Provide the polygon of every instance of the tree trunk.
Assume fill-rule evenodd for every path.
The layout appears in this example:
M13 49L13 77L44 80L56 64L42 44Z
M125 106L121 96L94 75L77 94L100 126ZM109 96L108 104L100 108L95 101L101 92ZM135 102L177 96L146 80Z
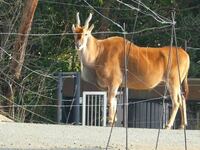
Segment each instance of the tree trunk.
M16 39L13 51L13 57L10 68L10 71L13 77L18 80L20 78L22 66L23 66L25 53L26 48L28 39L28 34L30 33L32 22L36 7L37 7L38 1L39 0L26 0L26 2L24 8L22 17L21 22L18 33L22 34L20 35L18 35L17 39Z
M25 3L22 16L21 21L18 32L21 35L18 35L15 42L13 51L12 56L12 61L10 67L10 71L12 79L12 81L10 81L10 85L7 85L8 87L5 93L5 95L7 98L9 106L10 106L9 113L12 116L14 116L14 109L15 108L11 107L14 103L13 98L14 98L15 90L14 82L16 82L20 79L22 67L24 62L25 52L27 44L29 34L31 30L32 21L34 16L35 11L38 3L38 0L26 0Z

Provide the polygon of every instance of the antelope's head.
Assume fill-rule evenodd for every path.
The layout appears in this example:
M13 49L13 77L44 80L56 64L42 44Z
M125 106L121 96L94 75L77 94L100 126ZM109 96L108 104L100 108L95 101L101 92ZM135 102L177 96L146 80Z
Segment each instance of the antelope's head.
M85 24L86 25L82 26L80 24L79 11L76 15L77 22L76 27L73 23L72 27L72 30L74 34L75 42L75 48L80 51L85 49L87 45L88 40L91 35L92 29L93 31L94 25L92 24L89 28L89 23L92 18L92 14L90 13L89 17L86 19Z

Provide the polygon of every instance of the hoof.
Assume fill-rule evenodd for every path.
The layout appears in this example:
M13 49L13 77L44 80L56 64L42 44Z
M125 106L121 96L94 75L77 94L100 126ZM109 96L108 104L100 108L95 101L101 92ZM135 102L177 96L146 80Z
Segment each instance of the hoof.
M166 125L165 129L171 129L171 127L172 126Z
M115 121L111 120L113 119L108 119L107 124L107 125L111 127L111 126L115 126Z
M186 126L184 125L180 125L178 129L185 129Z
M110 127L115 126L115 123L111 122L108 122L107 126Z

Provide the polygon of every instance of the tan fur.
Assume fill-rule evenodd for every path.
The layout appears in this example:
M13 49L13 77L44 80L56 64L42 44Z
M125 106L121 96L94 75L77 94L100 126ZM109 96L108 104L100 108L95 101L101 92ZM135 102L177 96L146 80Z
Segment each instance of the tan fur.
M128 58L128 88L135 89L149 89L153 88L161 82L163 81L166 82L172 101L173 107L171 116L167 126L170 129L173 124L174 120L178 110L180 108L182 116L182 122L181 126L184 127L187 125L185 99L182 103L182 97L180 91L180 87L176 54L176 48L172 47L171 59L169 67L171 69L167 69L168 63L169 52L171 47L162 47L158 48L144 47L140 47L121 37L112 37L105 39L101 40L97 39L92 36L90 31L89 36L87 42L87 46L83 49L78 51L81 60L82 66L82 75L85 80L94 84L98 86L108 90L109 119L108 121L112 124L115 120L114 115L116 111L116 106L112 106L116 103L113 102L116 95L116 91L120 86L124 86L124 54L125 50L124 47L126 47L126 54ZM184 80L184 87L188 87L187 86L187 76L190 62L188 54L181 48L178 48L179 62L180 74L181 80L181 84ZM88 32L86 28L78 26L72 30L75 34L75 42L81 42L84 38L84 34ZM188 89L184 88L186 93ZM170 77L167 80L167 75Z

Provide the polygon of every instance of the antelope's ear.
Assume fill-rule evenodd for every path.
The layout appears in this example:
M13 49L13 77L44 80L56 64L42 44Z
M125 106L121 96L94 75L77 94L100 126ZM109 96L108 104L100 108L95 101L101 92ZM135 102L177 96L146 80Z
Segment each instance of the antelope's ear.
M88 31L91 33L94 27L94 24L93 24L89 27Z
M75 25L73 23L72 28L73 33L75 30Z

